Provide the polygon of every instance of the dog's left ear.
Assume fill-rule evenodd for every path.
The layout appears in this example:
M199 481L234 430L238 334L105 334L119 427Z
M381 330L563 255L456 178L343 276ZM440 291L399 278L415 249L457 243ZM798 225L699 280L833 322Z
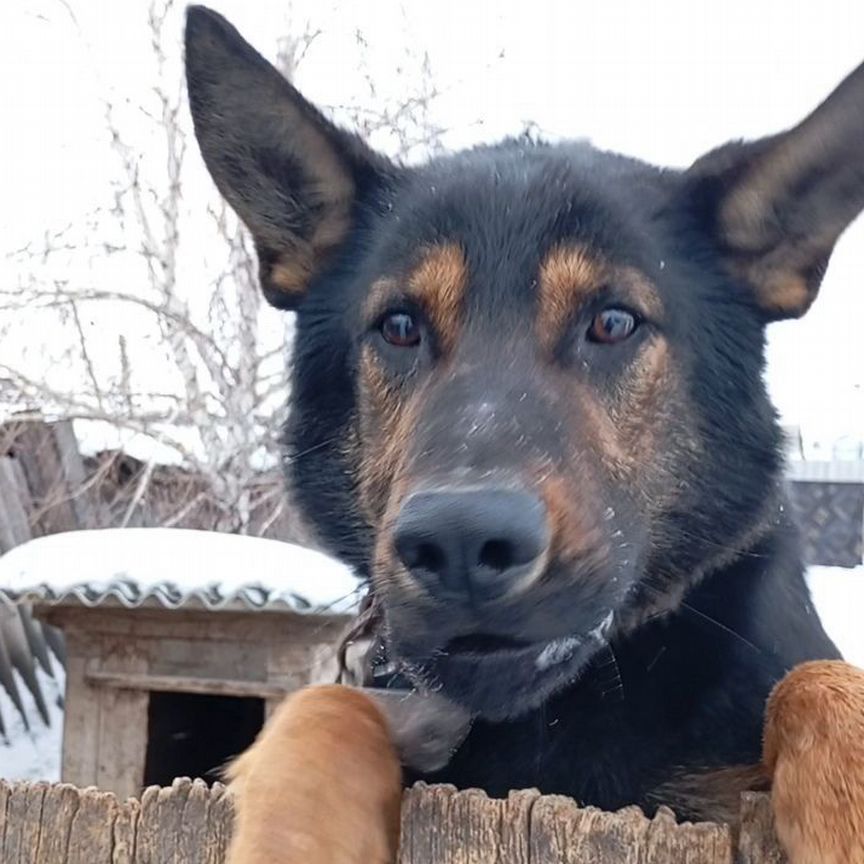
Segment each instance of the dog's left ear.
M808 309L816 295L832 250L840 235L864 207L864 64L860 65L806 120L787 132L750 143L731 143L702 157L687 172L689 198L709 225L731 274L752 288L757 303L768 321L798 317Z

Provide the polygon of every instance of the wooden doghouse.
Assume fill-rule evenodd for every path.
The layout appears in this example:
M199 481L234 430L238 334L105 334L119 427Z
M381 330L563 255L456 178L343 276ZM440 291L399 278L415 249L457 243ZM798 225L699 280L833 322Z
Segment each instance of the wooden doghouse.
M358 583L346 567L312 550L268 540L195 531L159 529L110 529L51 535L20 546L0 559L0 587L9 598L32 602L37 616L62 630L66 639L67 671L61 780L81 786L96 785L121 797L136 795L149 784L169 784L176 775L215 779L223 763L251 743L268 714L288 690L335 676L335 646L357 601Z

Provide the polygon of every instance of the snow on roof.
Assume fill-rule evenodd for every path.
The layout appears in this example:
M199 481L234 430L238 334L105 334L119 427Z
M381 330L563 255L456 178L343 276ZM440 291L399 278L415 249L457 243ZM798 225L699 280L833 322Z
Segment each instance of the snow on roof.
M75 531L45 536L16 547L0 557L0 598L53 604L78 604L86 606L151 607L217 610L286 610L315 613L345 613L355 611L360 595L360 583L349 567L324 554L305 547L262 538L185 529L125 528Z

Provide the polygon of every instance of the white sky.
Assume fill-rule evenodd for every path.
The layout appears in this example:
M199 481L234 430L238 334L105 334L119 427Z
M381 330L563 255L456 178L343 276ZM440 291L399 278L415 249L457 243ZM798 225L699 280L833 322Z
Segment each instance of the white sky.
M732 137L757 137L793 124L812 108L864 57L864 4L859 0L710 0L566 2L503 2L357 0L336 4L313 0L251 4L246 0L212 0L262 52L273 57L276 37L308 22L323 31L302 66L296 82L311 100L328 105L371 104L358 64L355 31L359 27L370 46L365 61L382 99L412 88L413 78L404 53L428 51L437 85L444 91L432 107L435 121L448 128L447 146L464 146L514 133L531 119L549 136L589 136L596 144L664 164L685 165L706 150ZM106 199L116 164L105 139L102 99L146 103L153 80L153 64L147 40L145 0L8 0L0 5L0 252L15 248L51 228L77 221ZM864 441L864 289L864 221L859 219L840 242L815 307L803 321L774 326L771 330L769 384L786 423L802 425L808 441L832 442L849 435ZM187 205L195 207L197 190L210 192L202 169L187 190ZM149 146L143 133L136 146ZM174 23L180 37L180 9Z

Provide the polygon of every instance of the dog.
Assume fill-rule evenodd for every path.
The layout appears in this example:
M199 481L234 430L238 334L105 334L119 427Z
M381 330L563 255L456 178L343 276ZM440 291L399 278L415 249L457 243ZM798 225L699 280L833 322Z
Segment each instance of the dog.
M286 861L307 864L393 864L399 844L403 763L428 771L445 766L453 746L462 740L468 728L468 716L435 694L320 685L304 688L287 697L276 709L253 745L228 765L223 775L228 782L236 820L226 859L227 864L279 864Z
M309 864L390 864L397 859L402 764L425 765L428 771L448 759L439 745L462 734L449 721L460 714L434 695L321 686L306 688L283 701L253 746L232 763L227 773L236 816L226 864L277 864L296 860ZM768 700L763 745L763 776L771 778L776 830L792 864L849 864L864 858L864 672L840 661L814 661L797 666L777 685ZM716 775L736 773L732 767Z
M277 709L256 742L228 767L226 774L234 801L235 825L226 860L228 864L275 864L288 861L309 864L393 864L398 847L401 797L401 769L391 730L384 714L374 702L358 690L334 685L305 688L289 696Z
M299 506L323 545L369 581L370 683L434 690L473 718L470 732L443 769L405 775L503 794L531 786L607 809L668 804L686 818L714 818L761 775L761 736L766 700L779 679L803 661L839 658L810 601L795 526L784 494L781 433L762 379L766 324L803 315L817 295L833 246L864 205L864 66L858 68L799 126L761 140L720 145L685 170L662 169L579 142L553 145L516 138L408 167L396 164L331 122L307 101L218 14L191 6L186 25L186 70L192 118L203 158L218 188L254 236L265 299L297 316L291 411L285 432L287 477Z

